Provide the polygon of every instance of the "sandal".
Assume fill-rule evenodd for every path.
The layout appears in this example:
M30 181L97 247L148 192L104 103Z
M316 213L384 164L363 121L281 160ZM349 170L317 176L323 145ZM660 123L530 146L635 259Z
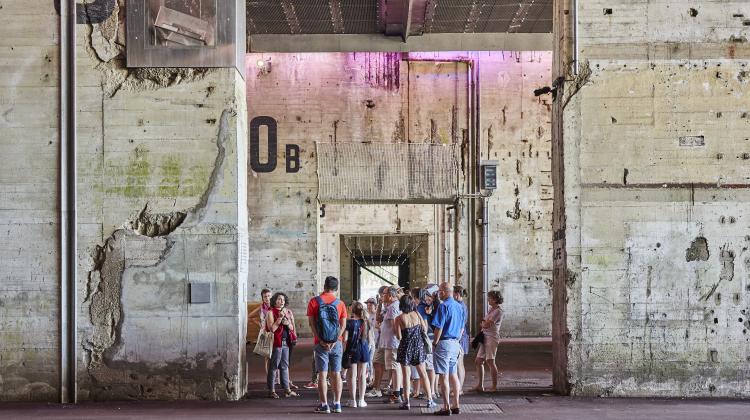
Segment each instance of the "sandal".
M269 396L269 398L275 399L279 399L280 398L278 394L274 391L270 391Z
M289 389L284 392L284 397L286 398L293 397L297 397L300 395L290 389Z

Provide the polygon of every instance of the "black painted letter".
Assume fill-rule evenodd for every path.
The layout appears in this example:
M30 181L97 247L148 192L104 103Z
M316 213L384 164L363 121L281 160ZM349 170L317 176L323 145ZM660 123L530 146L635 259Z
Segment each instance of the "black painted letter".
M295 173L299 172L300 168L300 149L298 145L292 144L288 144L286 147L286 173Z
M252 119L250 123L250 165L252 170L259 173L264 173L271 172L276 168L277 162L277 123L272 117L264 116L260 116ZM267 127L268 131L267 143L268 147L268 158L265 164L260 162L259 128L263 125Z

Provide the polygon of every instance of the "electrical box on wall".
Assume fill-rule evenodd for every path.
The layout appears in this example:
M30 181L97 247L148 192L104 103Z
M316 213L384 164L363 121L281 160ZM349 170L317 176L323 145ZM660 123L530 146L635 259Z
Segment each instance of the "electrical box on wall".
M497 188L497 167L498 161L492 160L484 160L480 162L481 172L481 189L493 190Z
M211 303L211 287L210 283L189 283L189 303L196 304Z
M244 69L244 57L246 50L244 21L246 4L244 0L129 0L126 5L127 9L127 67L235 67Z

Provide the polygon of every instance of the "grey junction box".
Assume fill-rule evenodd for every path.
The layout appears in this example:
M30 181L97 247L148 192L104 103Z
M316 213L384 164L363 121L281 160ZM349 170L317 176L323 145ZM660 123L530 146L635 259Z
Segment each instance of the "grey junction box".
M189 303L194 304L211 303L211 287L210 283L189 283Z
M497 169L498 161L494 160L484 160L480 162L481 170L481 189L497 189Z

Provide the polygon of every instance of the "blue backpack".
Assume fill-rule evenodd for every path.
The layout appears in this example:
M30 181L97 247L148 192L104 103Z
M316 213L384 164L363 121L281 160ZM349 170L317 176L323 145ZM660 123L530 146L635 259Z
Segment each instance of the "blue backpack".
M339 334L339 314L337 308L340 300L336 299L327 305L319 295L316 299L319 305L317 320L317 330L320 341L328 343L334 343L338 340Z

